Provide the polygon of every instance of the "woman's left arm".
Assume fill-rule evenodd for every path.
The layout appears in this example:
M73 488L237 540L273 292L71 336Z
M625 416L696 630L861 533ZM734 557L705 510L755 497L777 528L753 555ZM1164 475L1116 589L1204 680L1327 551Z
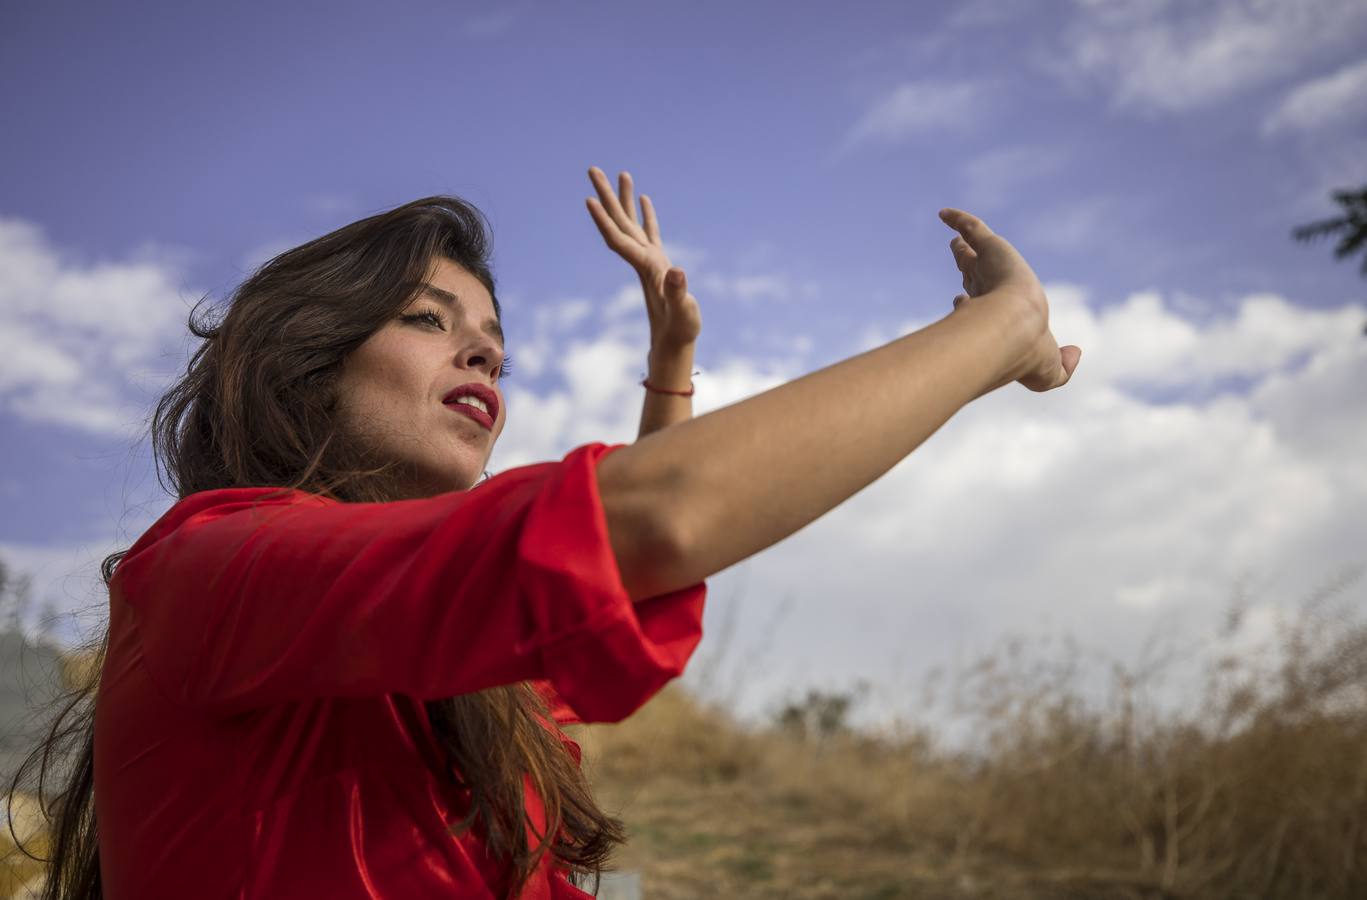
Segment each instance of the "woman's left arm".
M588 174L599 196L588 200L589 211L608 245L634 267L640 279L650 325L650 345L647 380L650 385L661 390L645 390L638 438L678 422L693 418L692 397L666 392L691 390L695 342L701 330L701 314L696 298L687 292L677 301L665 289L665 277L673 267L663 247L657 218L650 198L644 194L640 196L643 224L637 220L631 176L626 172L619 173L619 193L614 193L604 173L596 167L591 167Z

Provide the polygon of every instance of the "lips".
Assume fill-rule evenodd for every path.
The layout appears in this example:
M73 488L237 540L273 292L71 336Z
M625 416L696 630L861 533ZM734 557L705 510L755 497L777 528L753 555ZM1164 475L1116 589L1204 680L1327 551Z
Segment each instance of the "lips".
M482 411L474 407L464 403L451 403L446 405L452 410L465 415L475 420L487 430L492 430L494 422L492 418Z
M462 413L475 420L489 430L493 428L499 412L499 401L496 393L492 388L478 382L470 382L456 387L445 395L442 402L455 412ZM455 402L460 398L466 396L474 397L483 402L488 409L488 414L471 405Z

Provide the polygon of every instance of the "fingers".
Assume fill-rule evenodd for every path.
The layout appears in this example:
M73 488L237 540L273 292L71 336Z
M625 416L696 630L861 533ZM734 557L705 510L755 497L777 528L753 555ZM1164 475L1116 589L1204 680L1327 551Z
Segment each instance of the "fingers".
M645 222L645 229L647 237L653 245L661 245L661 240L658 222L653 204L647 195L642 194L640 198Z
M593 219L607 245L634 266L638 267L645 264L645 245L634 238L624 234L622 230L597 198L586 198L586 204Z
M626 233L634 236L641 235L640 227L636 222L633 216L628 216L623 208L618 196L613 190L602 170L595 166L589 169L589 176L598 194L600 201L612 220Z
M968 268L977 259L977 253L968 244L963 237L956 235L950 242L950 247L955 259L957 267L962 271L967 272Z
M962 236L957 235L950 241L950 246L955 259L956 265L963 275L962 282L965 290L969 296L975 295L973 274L978 255L968 244Z
M633 184L629 172L624 171L619 174L619 186L620 202L632 224L639 224L637 219L633 194Z
M946 208L939 211L939 216L947 225L960 233L971 248L975 250L979 248L985 238L992 237L995 233L979 218L965 211L953 208Z
M604 172L596 166L591 166L587 172L599 197L585 200L590 212L606 243L640 270L641 266L650 264L652 253L659 254L663 248L657 214L649 197L641 194L639 199L644 225L637 217L635 208L634 185L630 174L624 171L619 173L618 190L613 190Z
M586 198L586 204L590 214L603 237L610 247L616 248L617 243L620 242L621 234L615 223L604 209L600 201L595 198Z

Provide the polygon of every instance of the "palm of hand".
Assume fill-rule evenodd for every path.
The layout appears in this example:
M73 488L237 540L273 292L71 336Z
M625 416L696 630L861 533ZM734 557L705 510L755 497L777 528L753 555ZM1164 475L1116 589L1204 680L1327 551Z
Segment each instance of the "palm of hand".
M620 195L614 193L603 171L593 166L589 174L599 196L588 200L589 211L609 247L631 265L639 276L645 298L651 333L652 348L670 348L693 344L701 331L701 311L696 299L689 291L678 297L671 297L665 286L665 276L673 266L663 247L655 211L648 196L640 195L643 223L637 219L630 175L624 171L619 175Z

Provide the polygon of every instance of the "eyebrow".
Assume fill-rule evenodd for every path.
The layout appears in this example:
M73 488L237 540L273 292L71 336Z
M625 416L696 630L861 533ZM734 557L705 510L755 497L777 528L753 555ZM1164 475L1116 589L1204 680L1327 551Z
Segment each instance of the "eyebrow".
M427 294L450 307L454 308L463 312L464 308L460 298L456 294L437 287L428 283L422 283L419 294ZM485 320L481 327L484 332L497 339L501 349L505 344L505 337L500 324L494 317Z

